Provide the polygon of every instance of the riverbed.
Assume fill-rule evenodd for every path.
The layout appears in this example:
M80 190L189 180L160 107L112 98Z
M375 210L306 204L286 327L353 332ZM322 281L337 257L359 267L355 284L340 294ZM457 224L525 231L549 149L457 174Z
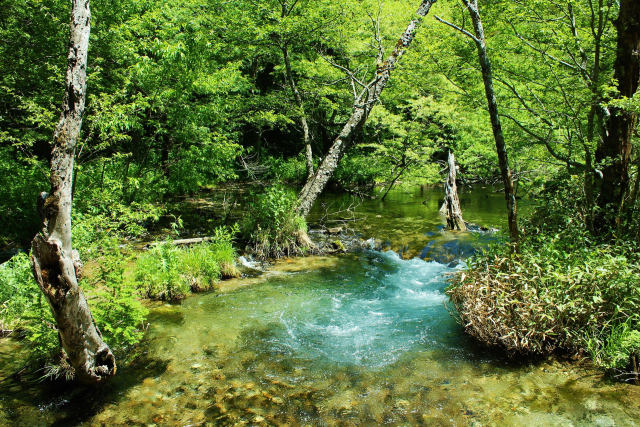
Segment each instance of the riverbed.
M383 250L363 250L356 253L282 260L263 274L223 282L217 292L193 296L178 304L159 304L153 307L145 340L130 366L122 368L111 382L99 390L53 386L49 384L6 380L0 383L0 425L382 425L640 425L640 387L610 382L585 361L507 359L470 341L455 320L444 291L449 276L464 267L464 259L474 251L501 239L500 234L486 229L503 226L503 195L486 188L460 194L465 219L478 225L472 232L453 233L442 230L442 219L438 216L439 194L436 190L394 191L385 202L346 196L325 196L310 218L385 242ZM0 342L0 359L3 374L19 366L20 346L13 341ZM327 217L327 210L344 210L339 216Z

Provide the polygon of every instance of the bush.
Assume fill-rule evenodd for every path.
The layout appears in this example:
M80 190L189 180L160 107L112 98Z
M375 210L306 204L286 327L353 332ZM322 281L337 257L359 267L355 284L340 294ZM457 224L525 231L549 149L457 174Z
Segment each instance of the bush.
M590 355L597 364L612 372L619 378L626 380L632 380L638 382L640 374L640 332L638 315L629 319L625 322L612 328L610 333L603 347L598 339L588 341Z
M228 229L222 228L217 230L213 241L197 244L190 247L179 247L168 241L157 245L148 252L138 258L135 276L139 289L150 298L155 299L174 301L185 298L191 292L207 291L213 289L216 282L222 277L226 278L239 276L234 263L236 255L232 240L237 228Z
M103 335L106 342L118 357L124 356L129 349L143 338L148 310L138 299L136 285L130 280L125 280L125 267L129 259L122 254L116 239L111 239L111 244L103 249L104 254L96 261L98 265L98 271L87 294L94 318Z
M124 266L126 261L113 240L111 246L104 249L105 254L99 260L99 270L94 280L84 280L80 284L87 298L95 320L104 337L105 341L117 356L124 356L129 348L142 340L145 319L148 312L136 298L134 285L124 279ZM13 329L15 337L24 339L29 348L32 360L37 364L50 363L52 358L59 349L59 343L54 320L46 300L32 277L28 255L19 254L0 267L0 301L2 305L1 320L3 329ZM55 367L49 369L50 373L58 374L61 370Z
M2 330L15 336L24 338L29 346L32 358L40 361L51 355L58 347L58 340L54 321L49 307L32 274L28 255L22 253L15 256L10 260L0 266L0 326Z
M34 296L37 296L40 292L33 278L30 265L29 257L24 253L20 253L4 264L0 265L0 329L7 331L19 326L19 318L26 312L31 309L34 304Z
M617 370L628 368L635 354L637 360L640 302L640 258L636 243L620 241L613 244L596 241L582 226L582 212L578 209L568 209L568 204L580 204L580 197L559 191L554 202L544 203L526 225L530 233L522 238L519 254L512 254L504 245L492 247L469 261L468 269L455 275L447 291L467 332L485 344L501 346L511 353L547 354L558 351L576 354L589 353L597 364L605 368Z
M566 251L563 243L549 237L547 241L533 245L530 241L522 244L521 254L513 256L501 248L494 248L472 260L467 270L457 275L448 291L468 332L485 343L502 346L511 351L543 354L558 350L578 351L586 348L585 336L597 339L599 348L604 344L604 336L616 325L625 321L634 313L640 311L639 265L631 260L616 248L602 246Z
M255 196L249 207L249 212L242 227L243 234L249 245L249 250L262 259L304 254L308 247L301 243L306 235L307 227L304 218L295 213L296 194L279 185L266 188L264 192Z
M340 161L332 179L337 184L339 188L346 190L354 190L369 191L373 189L378 181L386 180L388 176L389 167L378 158L370 155L362 155L352 154L346 156Z
M293 184L301 184L305 182L307 177L306 164L304 156L302 154L298 156L286 159L279 157L269 157L264 161L264 165L267 169L265 176L266 179Z

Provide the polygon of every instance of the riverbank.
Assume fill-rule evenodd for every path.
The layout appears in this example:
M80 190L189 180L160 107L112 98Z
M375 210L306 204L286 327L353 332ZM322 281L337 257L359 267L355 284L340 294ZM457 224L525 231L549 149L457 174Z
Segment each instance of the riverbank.
M223 282L216 293L194 295L177 304L154 303L149 318L150 326L143 343L145 350L98 393L69 386L61 392L58 386L9 381L0 388L0 419L3 424L47 424L58 423L92 425L233 423L266 424L305 423L314 425L350 422L356 424L493 424L530 425L533 421L547 425L587 424L630 425L638 422L640 388L610 382L586 363L554 361L514 362L477 346L450 317L444 305L445 272L456 270L434 262L403 260L393 252L368 251L358 255L309 257L278 261L266 274L249 279L239 278ZM13 357L19 349L2 347L0 358Z

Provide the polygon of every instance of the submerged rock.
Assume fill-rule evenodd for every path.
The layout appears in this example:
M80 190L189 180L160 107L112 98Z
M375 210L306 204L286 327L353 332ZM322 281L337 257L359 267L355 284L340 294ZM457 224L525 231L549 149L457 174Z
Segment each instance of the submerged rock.
M334 227L328 229L329 234L333 234L334 235L342 233L344 231L343 227Z

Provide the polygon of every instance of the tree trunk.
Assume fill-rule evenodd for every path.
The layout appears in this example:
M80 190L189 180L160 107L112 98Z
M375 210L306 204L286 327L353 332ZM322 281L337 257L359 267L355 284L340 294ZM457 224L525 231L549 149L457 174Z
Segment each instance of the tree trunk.
M307 119L302 98L294 79L289 54L288 47L285 41L282 47L283 56L285 65L286 78L291 89L296 104L300 110L301 118L300 116L300 121L303 131L303 135L305 148L305 152L307 175L308 180L312 178L314 173L313 154L310 137L310 133Z
M596 151L596 167L600 167L602 172L602 179L600 185L600 193L597 199L599 209L595 223L596 232L603 234L608 234L619 224L623 207L624 199L629 189L629 170L632 148L631 139L637 120L636 114L617 107L611 107L611 114L604 131L602 142ZM622 0L620 4L620 11L619 16L615 24L618 30L617 55L614 67L614 76L618 83L619 98L625 97L630 98L636 93L640 76L640 2L636 0Z
M455 158L452 152L449 150L448 161L449 171L447 180L445 182L445 200L440 211L446 216L447 228L448 230L466 231L466 225L463 219L457 190L456 179L456 167Z
M88 0L73 0L70 41L64 100L60 120L55 131L50 173L51 194L42 193L39 202L39 210L43 218L43 230L33 238L31 262L34 275L52 310L57 326L61 344L74 370L77 379L86 383L98 383L114 375L116 371L115 358L108 346L103 342L101 334L96 325L86 300L78 285L82 267L78 253L72 249L71 220L72 197L71 191L74 157L85 105L86 71L91 16Z
M377 76L366 88L364 98L355 101L352 114L340 133L333 143L324 159L315 173L307 182L299 195L297 209L297 213L303 216L307 216L320 193L321 194L336 168L345 151L353 140L353 136L356 130L362 127L374 105L378 102L380 95L386 86L390 77L391 72L412 42L423 18L427 15L431 7L437 0L423 0L417 11L417 17L411 21L402 36L398 41L393 51L385 61L377 65Z
M495 141L504 188L508 214L508 221L510 237L513 244L517 245L519 238L519 232L517 222L517 207L515 193L511 171L509 165L504 136L498 111L498 106L493 84L493 77L491 65L487 52L484 31L476 0L463 0L470 13L474 27L475 37L484 84L493 133Z

